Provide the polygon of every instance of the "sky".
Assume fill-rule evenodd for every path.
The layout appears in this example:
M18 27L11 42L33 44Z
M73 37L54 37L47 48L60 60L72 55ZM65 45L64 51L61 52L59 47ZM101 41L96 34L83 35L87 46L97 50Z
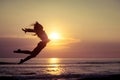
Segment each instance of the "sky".
M120 5L120 1L118 0L0 0L0 56L1 58L8 57L17 57L15 58L28 56L29 55L21 54L16 54L12 51L20 48L20 49L24 49L33 50L36 46L40 39L39 38L34 36L30 33L25 34L21 29L26 27L29 28L33 28L32 24L33 24L37 21L41 24L43 25L44 29L48 35L54 32L58 34L59 34L60 38L57 40L50 41L47 45L37 57L40 58L52 57L69 58L75 57L80 58L120 58Z

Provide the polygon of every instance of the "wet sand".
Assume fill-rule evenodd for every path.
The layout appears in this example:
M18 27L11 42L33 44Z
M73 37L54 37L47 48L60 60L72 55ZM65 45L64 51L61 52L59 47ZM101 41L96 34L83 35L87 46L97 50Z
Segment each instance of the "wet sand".
M71 74L67 75L58 75L54 76L56 75L50 76L52 75L48 76L50 75L45 76L47 75L36 77L30 76L32 77L28 76L30 77L26 76L27 77L23 76L25 77L21 76L23 77L19 76L0 76L0 80L47 80L45 79L50 80L120 80L120 74L108 75L82 75L76 74L72 75L74 74L70 75Z

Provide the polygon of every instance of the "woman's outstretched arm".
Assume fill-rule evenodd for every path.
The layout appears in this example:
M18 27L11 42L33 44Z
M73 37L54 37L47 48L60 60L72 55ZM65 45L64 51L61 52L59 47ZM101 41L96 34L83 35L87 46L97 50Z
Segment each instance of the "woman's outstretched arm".
M25 28L24 30L22 27L22 31L26 32L24 33L29 32L34 32L35 33L34 29Z

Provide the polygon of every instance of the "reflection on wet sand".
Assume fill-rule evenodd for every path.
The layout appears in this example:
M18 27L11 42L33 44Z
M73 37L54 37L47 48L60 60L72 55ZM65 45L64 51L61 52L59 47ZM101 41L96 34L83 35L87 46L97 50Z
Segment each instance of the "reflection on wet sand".
M62 69L61 69L59 64L57 64L61 61L57 58L51 58L47 61L51 64L48 66L52 66L46 69L46 70L48 74L55 75L60 75L62 73Z

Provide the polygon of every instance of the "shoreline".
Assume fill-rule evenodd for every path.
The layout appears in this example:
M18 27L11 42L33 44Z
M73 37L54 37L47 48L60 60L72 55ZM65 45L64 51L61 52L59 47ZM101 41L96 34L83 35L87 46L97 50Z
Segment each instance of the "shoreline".
M64 79L65 80L69 80L67 79L71 80L69 79L75 80L73 79L78 80L120 80L120 74L106 75L87 75L73 74L68 74L66 75L42 75L38 76L40 75L36 76L31 76L25 75L27 76L23 75L25 76L0 76L0 79L3 80L31 80L29 79L36 80L40 80L38 79L47 80L45 79L49 80L48 79L52 80L50 79L55 80L53 79L57 80Z

